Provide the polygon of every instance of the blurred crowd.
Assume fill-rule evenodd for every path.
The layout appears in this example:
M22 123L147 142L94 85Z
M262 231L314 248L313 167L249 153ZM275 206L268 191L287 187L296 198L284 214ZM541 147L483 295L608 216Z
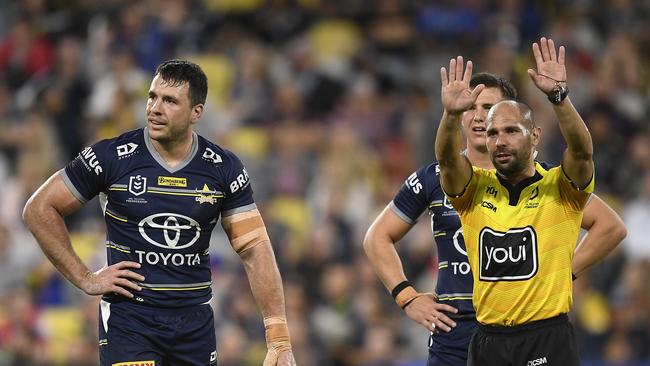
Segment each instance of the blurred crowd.
M571 97L591 131L596 153L596 192L623 216L629 236L607 259L574 283L574 308L572 316L584 365L650 365L650 91L650 1L620 0L541 1L413 0L0 0L0 253L0 365L98 365L97 336L98 298L86 296L58 275L21 222L21 209L33 191L89 144L144 125L146 93L155 67L164 59L185 58L201 64L209 79L207 110L197 128L199 133L240 155L252 178L255 198L267 224L284 281L288 317L296 359L301 366L330 365L423 365L426 359L428 332L405 317L371 269L361 247L365 230L411 172L434 159L433 143L441 111L439 69L458 53L474 61L475 71L488 71L511 79L519 89L521 99L532 105L543 131L539 159L558 164L564 147L550 104L529 81L525 70L532 66L530 43L545 34L566 47ZM220 366L260 365L265 353L263 325L240 262L222 233L215 232L211 247L215 315ZM408 276L421 291L434 290L437 265L428 216L397 246ZM105 263L104 226L98 202L92 201L66 221L76 250L94 270Z

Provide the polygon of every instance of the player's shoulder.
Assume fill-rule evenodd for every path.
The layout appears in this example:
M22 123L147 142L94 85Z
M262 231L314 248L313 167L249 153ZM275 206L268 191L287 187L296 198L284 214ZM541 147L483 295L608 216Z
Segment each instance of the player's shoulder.
M142 149L144 144L143 141L143 128L128 131L116 137L100 140L93 144L90 148L96 151L96 153L108 158L113 158L120 159L132 156Z
M422 166L410 174L404 183L402 190L411 191L415 194L422 197L426 197L426 199L434 199L434 197L440 189L440 168L436 161Z
M238 156L233 152L213 142L202 136L197 134L198 142L198 152L197 157L207 163L222 169L226 168L227 169L233 166L238 166L242 164Z
M430 163L422 165L417 169L416 173L420 176L427 179L427 180L432 181L439 182L440 172L440 167L439 162L435 161Z
M558 165L550 162L544 161L540 161L536 160L535 163L544 171L548 171L554 168L558 167Z
M551 163L543 161L535 161L535 165L536 171L540 174L546 179L554 179L554 177L559 177L562 173L562 167L559 165L555 165Z

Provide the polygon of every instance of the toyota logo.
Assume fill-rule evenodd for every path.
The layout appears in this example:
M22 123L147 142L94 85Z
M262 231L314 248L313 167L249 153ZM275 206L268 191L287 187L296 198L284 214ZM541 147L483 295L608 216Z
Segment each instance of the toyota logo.
M189 247L196 242L200 235L201 228L198 222L191 218L183 215L170 213L159 213L147 217L141 220L139 224L139 231L143 238L150 243L156 246L169 249L181 249ZM181 236L183 230L190 230L194 232L194 236L186 243L179 243ZM165 244L163 244L151 238L147 231L152 235L157 232L162 234ZM161 237L158 233L157 237Z

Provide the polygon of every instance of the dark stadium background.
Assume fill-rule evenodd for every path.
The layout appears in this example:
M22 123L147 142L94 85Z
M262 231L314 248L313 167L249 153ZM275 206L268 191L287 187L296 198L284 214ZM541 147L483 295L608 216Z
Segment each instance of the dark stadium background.
M524 70L532 65L530 43L545 34L566 47L571 97L589 126L595 146L597 193L621 214L627 224L628 238L601 264L575 283L573 320L584 365L650 365L650 132L649 103L650 1L618 0L541 1L253 0L170 0L152 1L80 0L0 0L0 299L0 365L97 365L97 299L86 296L55 273L20 220L22 206L34 189L90 143L143 125L146 92L155 66L166 58L183 57L200 63L210 78L207 112L197 128L201 134L240 154L249 169L258 203L268 225L283 276L294 349L298 365L423 365L426 358L427 333L401 313L377 278L362 253L361 244L365 230L412 170L433 159L434 132L441 114L439 68L459 53L474 61L475 70L495 73L514 80L522 99L532 105L544 133L539 158L557 164L563 148L549 103L530 83ZM220 366L260 364L265 352L263 327L241 265L222 234L216 234L212 245L214 298ZM421 291L434 289L435 254L427 218L398 246L409 276ZM104 226L96 200L67 220L77 251L96 270L105 261Z

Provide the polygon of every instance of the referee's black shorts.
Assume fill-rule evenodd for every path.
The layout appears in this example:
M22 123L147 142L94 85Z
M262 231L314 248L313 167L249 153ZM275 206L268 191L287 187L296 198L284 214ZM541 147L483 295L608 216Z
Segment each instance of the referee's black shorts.
M579 365L579 361L574 332L566 314L562 314L555 317L512 327L490 326L479 324L477 331L471 339L468 357L468 366L484 366L488 365L509 366L568 366Z

